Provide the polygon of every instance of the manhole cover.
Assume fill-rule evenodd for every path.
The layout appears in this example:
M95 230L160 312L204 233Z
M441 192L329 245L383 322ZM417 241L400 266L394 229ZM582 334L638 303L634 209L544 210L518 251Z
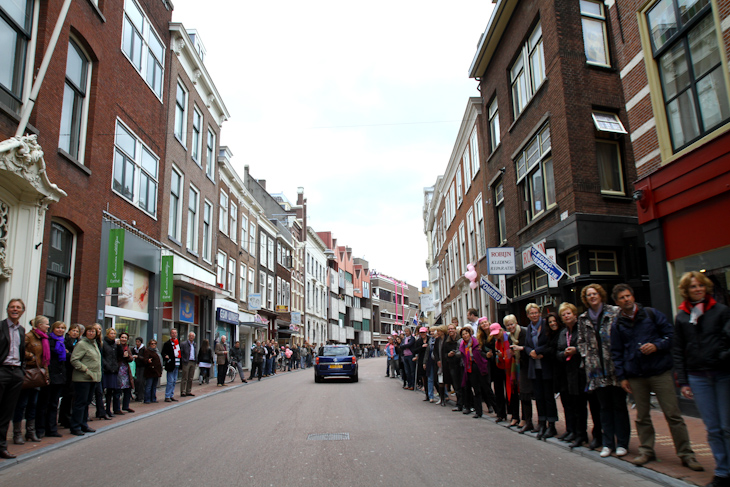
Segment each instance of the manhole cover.
M323 434L309 434L306 441L328 441L349 440L350 438L349 433L327 433Z

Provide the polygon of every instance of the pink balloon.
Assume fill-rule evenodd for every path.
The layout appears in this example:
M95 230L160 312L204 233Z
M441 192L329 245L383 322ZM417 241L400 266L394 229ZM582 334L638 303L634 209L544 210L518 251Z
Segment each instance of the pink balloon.
M474 271L475 269L474 265L470 263L468 264L467 265L467 269L470 271Z
M477 272L474 270L470 270L464 274L466 278L473 282L476 280L477 276Z
M471 282L469 286L473 290L477 289L478 285L476 282Z

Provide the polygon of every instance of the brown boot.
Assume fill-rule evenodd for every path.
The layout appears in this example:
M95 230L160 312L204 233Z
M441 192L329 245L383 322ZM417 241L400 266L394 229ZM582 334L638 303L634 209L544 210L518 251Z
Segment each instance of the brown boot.
M26 428L25 439L32 442L40 442L40 439L36 436L35 429L35 420L26 420Z
M22 445L26 443L25 442L23 438L22 427L22 422L13 422L13 440L14 444L18 445Z

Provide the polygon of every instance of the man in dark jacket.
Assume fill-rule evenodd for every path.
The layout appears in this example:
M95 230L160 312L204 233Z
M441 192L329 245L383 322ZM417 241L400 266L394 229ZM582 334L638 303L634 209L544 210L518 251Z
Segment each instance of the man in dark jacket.
M195 338L196 336L194 332L189 332L187 341L180 342L180 364L181 386L181 397L194 396L191 392L193 378L197 364L197 347L195 343Z
M0 458L11 459L17 457L7 450L7 432L9 423L13 415L18 398L20 394L24 378L23 368L25 353L25 331L19 321L25 310L25 305L21 299L11 299L8 304L7 309L8 318L0 323Z
M651 308L644 308L635 302L633 289L628 284L618 284L613 288L612 297L621 309L611 331L611 354L614 362L616 376L624 390L633 395L637 410L636 427L640 445L639 450L640 455L633 459L632 463L640 466L656 459L654 448L655 440L655 432L652 424L650 410L650 393L654 392L669 426L677 454L685 466L696 471L704 470L695 458L686 426L679 409L672 373L671 347L673 330L665 315Z
M170 334L170 339L163 344L162 350L163 366L167 373L167 383L165 393L165 402L178 402L174 397L174 388L177 380L181 357L180 345L178 339L178 333L176 329L171 329Z

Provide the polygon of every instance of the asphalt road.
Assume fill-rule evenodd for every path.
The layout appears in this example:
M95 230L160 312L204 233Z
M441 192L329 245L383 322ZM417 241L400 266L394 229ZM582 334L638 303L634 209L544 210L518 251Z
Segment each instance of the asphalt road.
M212 396L196 398L187 403L135 421L89 435L46 454L0 471L0 484L4 487L36 485L51 486L136 486L143 485L182 486L236 485L257 486L362 486L387 485L428 487L443 485L466 486L650 486L659 485L606 464L515 433L485 419L478 420L423 401L423 395L401 389L400 381L384 378L385 359L369 359L360 362L360 383L334 382L314 383L312 370L291 373L237 387ZM349 433L349 440L308 440L308 434Z

